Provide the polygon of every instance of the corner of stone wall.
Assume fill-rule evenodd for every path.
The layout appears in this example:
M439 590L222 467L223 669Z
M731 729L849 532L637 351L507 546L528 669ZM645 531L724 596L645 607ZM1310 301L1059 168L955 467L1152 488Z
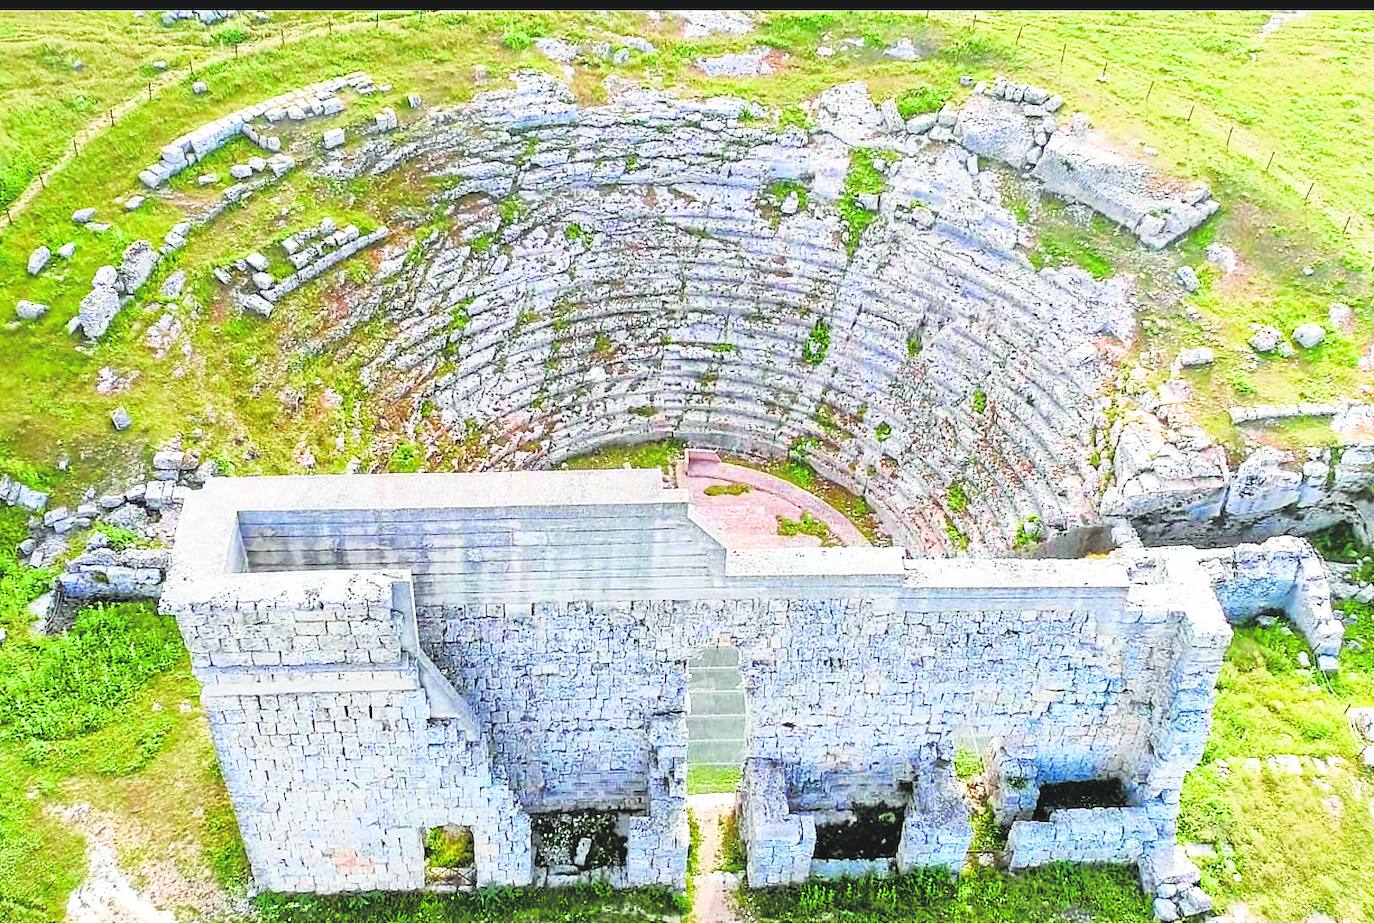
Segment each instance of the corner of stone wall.
M627 884L631 886L660 885L682 891L687 886L687 862L690 837L686 806L686 783L687 731L685 713L654 716L648 724L649 761L648 784L649 808L647 816L631 818L629 822L626 863Z
M1151 811L1147 807L1068 808L1055 811L1048 821L1021 820L1012 824L1007 845L1009 868L1016 870L1062 861L1089 863L1135 863L1160 840L1160 831L1151 818Z
M746 847L746 875L750 888L803 883L809 876L816 843L816 833L814 817L789 813L785 775L780 765L773 760L746 759L741 786L741 834Z
M1282 610L1309 645L1319 668L1328 673L1336 672L1345 627L1331 608L1331 588L1324 562L1306 539L1294 536L1279 536L1257 544L1242 544L1228 549L1200 553L1199 558L1228 620L1234 624L1245 624L1267 611Z
M1005 737L994 742L987 771L989 798L997 823L1004 827L1031 816L1039 799L1040 780L1034 745L1017 737Z
M973 835L969 806L951 760L937 758L926 772L917 777L913 796L907 806L896 861L898 871L903 873L919 868L940 866L957 874L964 867Z

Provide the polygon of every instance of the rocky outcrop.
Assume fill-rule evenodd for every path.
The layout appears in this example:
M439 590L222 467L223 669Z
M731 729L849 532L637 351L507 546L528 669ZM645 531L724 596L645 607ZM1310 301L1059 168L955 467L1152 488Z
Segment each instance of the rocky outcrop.
M1113 432L1112 482L1101 498L1102 515L1128 517L1148 544L1187 543L1210 545L1259 540L1285 534L1309 534L1342 522L1351 522L1365 535L1374 534L1374 437L1359 426L1360 412L1347 410L1342 420L1345 445L1294 452L1263 445L1255 449L1232 471L1222 450L1199 427L1167 427L1152 414L1134 410Z
M1153 172L1145 165L1128 159L1111 149L1106 141L1092 133L1058 132L1047 143L1032 173L1052 192L1071 201L1082 202L1127 229L1149 247L1162 248L1201 224L1220 208L1205 185L1185 186Z

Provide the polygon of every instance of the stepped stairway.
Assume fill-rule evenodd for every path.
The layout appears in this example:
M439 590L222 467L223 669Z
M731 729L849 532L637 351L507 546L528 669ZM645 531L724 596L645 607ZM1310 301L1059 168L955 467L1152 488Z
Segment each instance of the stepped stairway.
M690 766L728 766L737 768L743 763L745 731L744 696L738 649L731 647L708 647L689 663L688 692L688 761Z

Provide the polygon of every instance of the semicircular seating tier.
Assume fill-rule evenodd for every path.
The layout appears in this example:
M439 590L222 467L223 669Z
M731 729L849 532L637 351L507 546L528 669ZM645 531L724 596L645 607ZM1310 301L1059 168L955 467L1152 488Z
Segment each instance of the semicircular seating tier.
M1133 324L1124 282L1094 280L1078 269L1036 271L1015 248L1021 228L999 201L997 175L979 169L962 149L911 136L877 137L857 148L829 133L762 128L742 99L682 100L633 88L604 105L581 107L551 78L521 76L515 90L484 94L465 107L435 112L406 142L381 144L359 156L358 172L417 171L441 220L431 223L381 297L396 336L364 376L382 398L436 406L454 433L481 432L490 446L483 467L538 468L610 444L674 437L699 445L755 454L802 453L821 474L868 498L898 542L925 554L962 546L976 553L1002 553L1031 516L1054 530L1096 521L1097 473L1089 461L1097 397ZM852 163L879 172L882 194L860 198L844 187ZM867 223L853 246L845 244L852 222Z

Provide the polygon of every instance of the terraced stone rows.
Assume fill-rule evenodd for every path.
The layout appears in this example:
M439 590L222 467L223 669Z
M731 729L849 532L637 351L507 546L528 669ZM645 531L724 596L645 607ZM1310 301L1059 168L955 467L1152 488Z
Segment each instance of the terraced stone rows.
M390 372L390 395L435 401L451 425L485 426L489 466L546 464L608 442L674 435L717 447L778 454L804 439L817 469L870 499L904 539L932 548L947 545L946 522L955 524L974 549L1002 551L1029 515L1063 526L1092 519L1096 476L1085 460L1094 396L1108 368L1089 343L1094 323L1120 307L1092 280L1036 274L1012 248L1016 226L1011 214L976 197L988 190L948 148L874 138L902 158L889 172L902 191L953 217L933 230L902 218L889 195L852 257L842 245L843 225L829 198L839 191L851 153L834 139L739 125L739 100L680 101L649 93L618 97L609 107L580 108L564 89L523 77L521 90L485 95L457 114L435 116L431 131L359 167L376 173L417 160L427 175L452 181L435 201L454 203L457 238L489 233L496 247L479 252L442 234L426 243L418 268L389 289L399 336L367 373L375 380ZM775 179L797 179L811 189L810 207L795 216L771 215L764 188ZM818 317L828 322L829 345L819 364L802 361ZM952 510L945 491L957 479L973 500L966 510ZM987 396L982 414L972 407L978 390ZM922 341L919 356L907 353L913 335ZM508 195L520 207L496 207Z
M593 320L579 316L577 320L573 321L574 328L584 322L596 324L604 331L610 330L613 334L623 332L618 328L607 326L606 321L617 316L609 310L603 310L595 313ZM727 365L722 371L722 378L727 375L732 377L737 367L736 365ZM564 352L566 359L572 360L580 357L572 353ZM718 392L722 391L727 384L723 379L721 384L717 388ZM508 351L504 356L508 362L512 360L512 356ZM709 367L716 363L708 362L704 366ZM592 350L586 350L585 354L590 355ZM747 378L743 379L744 384L749 384ZM532 393L534 389L523 389ZM889 415L896 417L895 413ZM1048 451L1045 455L1048 459Z

